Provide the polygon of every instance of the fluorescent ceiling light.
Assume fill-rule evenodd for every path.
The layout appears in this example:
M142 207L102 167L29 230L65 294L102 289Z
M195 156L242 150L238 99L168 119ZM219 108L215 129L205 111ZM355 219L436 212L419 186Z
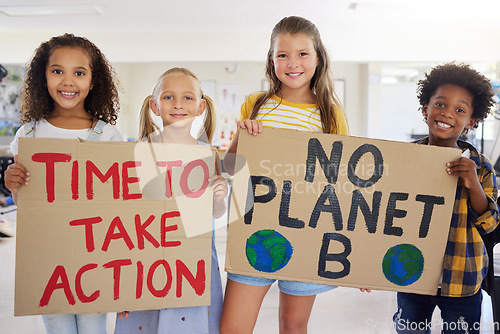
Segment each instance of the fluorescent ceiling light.
M66 15L98 15L103 13L98 6L94 5L71 5L63 6L65 5L53 6L43 6L0 6L0 12L8 16L14 17L25 16L43 16Z
M380 81L380 83L385 84L396 84L398 81L396 77L382 77Z

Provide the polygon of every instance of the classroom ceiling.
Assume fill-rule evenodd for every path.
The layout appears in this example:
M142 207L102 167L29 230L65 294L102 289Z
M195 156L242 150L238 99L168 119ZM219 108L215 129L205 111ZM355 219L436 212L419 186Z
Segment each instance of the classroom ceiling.
M284 16L299 15L308 18L317 25L335 60L364 62L381 61L463 60L470 61L497 61L500 57L500 31L498 27L500 4L499 0L477 0L473 1L451 0L292 0L257 0L249 1L227 0L186 0L180 1L138 0L0 0L0 62L23 62L29 59L35 47L51 36L68 32L86 36L100 46L110 59L123 62L132 61L173 61L177 60L200 61L261 61L267 49L270 32L275 23Z

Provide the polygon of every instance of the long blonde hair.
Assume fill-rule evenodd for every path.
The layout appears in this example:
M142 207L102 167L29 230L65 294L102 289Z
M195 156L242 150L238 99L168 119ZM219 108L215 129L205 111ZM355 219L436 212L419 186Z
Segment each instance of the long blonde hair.
M161 75L156 84L151 95L148 95L144 100L140 112L140 131L138 141L147 138L150 142L150 135L161 129L154 123L154 122L151 116L149 101L157 97L159 87L165 78L176 75L186 75L193 81L200 92L201 99L206 100L205 117L203 127L197 135L197 139L210 143L214 134L216 123L216 106L213 100L208 96L204 94L201 88L201 83L194 73L185 68L175 67L168 70Z
M266 68L266 76L269 82L269 90L258 97L253 107L250 119L255 119L260 108L272 95L278 95L281 86L281 82L275 74L273 62L273 56L276 37L282 34L296 34L303 33L307 35L312 39L318 59L318 65L310 84L311 91L315 94L316 100L321 117L323 133L337 133L338 129L334 109L336 107L342 110L342 106L337 97L333 88L333 82L331 78L329 57L326 49L321 40L319 32L316 26L311 22L305 18L294 16L284 18L276 24L272 32L270 40L270 47L267 55Z

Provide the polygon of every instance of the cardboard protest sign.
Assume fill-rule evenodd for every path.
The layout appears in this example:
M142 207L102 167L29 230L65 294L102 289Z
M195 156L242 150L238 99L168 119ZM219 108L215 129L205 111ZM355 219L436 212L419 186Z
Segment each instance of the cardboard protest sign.
M457 178L446 174L446 163L458 159L462 153L455 149L336 135L319 134L289 130L265 128L261 134L253 137L242 130L239 140L234 181L226 260L226 271L254 276L352 287L402 291L435 295L441 274L443 257L447 240L457 182Z
M19 188L18 199L15 304L15 315L28 315L54 313L99 313L205 305L210 304L210 284L212 229L212 192L208 186L208 178L215 171L215 152L210 146L140 143L106 142L82 142L75 140L20 138L19 160L30 172L29 185Z

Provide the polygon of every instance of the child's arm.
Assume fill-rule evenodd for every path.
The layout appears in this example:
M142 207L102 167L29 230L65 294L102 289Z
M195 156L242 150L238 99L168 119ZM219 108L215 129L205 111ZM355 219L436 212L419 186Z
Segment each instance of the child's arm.
M488 200L481 184L479 181L476 169L477 169L477 165L472 160L462 156L461 158L455 161L447 163L447 170L448 174L462 177L464 185L469 191L469 198L471 207L477 215L481 215L488 210Z
M463 157L458 160L448 164L448 173L451 175L458 175L463 179L463 183L469 192L469 203L472 210L469 214L473 219L473 223L481 233L489 233L495 229L499 222L499 208L497 204L498 191L495 180L496 178L495 173L491 166L491 162L486 157L482 157L481 160L485 160L481 163L481 167L478 171L476 163L467 158Z
M222 177L218 175L213 175L209 178L210 186L213 191L213 218L219 218L225 213L227 209L227 205L225 199L226 195L228 194L228 190L227 181Z
M17 162L19 156L15 155L14 158L15 163L8 166L7 170L5 171L4 180L6 188L10 190L12 194L13 201L17 206L17 192L18 188L24 185L27 185L29 181L29 177L30 173L23 165Z
M224 159L224 165L225 169L230 175L234 175L234 169L236 154L238 143L240 129L247 129L248 133L251 134L256 135L262 132L262 122L257 120L246 119L246 120L237 122L237 127L235 135L228 149L225 154Z

